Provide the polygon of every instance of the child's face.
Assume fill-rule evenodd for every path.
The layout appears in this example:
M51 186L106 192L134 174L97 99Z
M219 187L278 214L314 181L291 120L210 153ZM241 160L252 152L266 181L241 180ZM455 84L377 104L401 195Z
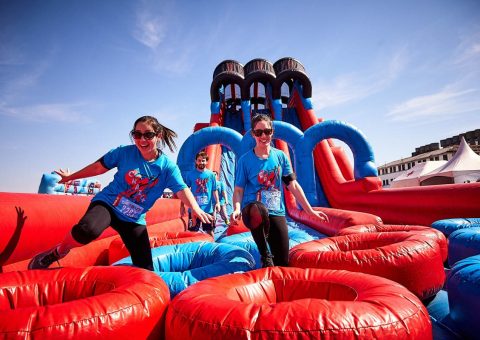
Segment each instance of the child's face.
M205 169L206 165L207 165L207 161L206 159L202 157L198 157L196 160L196 165L197 169L201 170Z

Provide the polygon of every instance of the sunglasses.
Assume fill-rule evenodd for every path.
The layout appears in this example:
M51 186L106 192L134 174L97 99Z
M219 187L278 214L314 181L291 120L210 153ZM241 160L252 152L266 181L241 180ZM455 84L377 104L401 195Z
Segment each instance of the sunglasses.
M257 137L261 137L263 133L267 136L268 136L272 135L273 131L273 129L269 128L271 129L258 129L252 130L253 134Z
M139 132L141 131L137 131L133 130L135 131L131 131L131 135L133 138L138 140L142 138L142 135L146 140L150 140L157 136L157 133L150 131L143 133Z

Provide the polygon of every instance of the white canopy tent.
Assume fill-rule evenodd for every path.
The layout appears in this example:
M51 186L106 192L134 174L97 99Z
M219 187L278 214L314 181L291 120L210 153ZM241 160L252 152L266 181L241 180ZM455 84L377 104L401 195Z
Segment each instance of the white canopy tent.
M420 185L420 178L421 176L430 172L442 166L448 162L443 160L441 161L430 161L419 163L414 166L410 169L404 171L397 177L392 181L390 187L395 188L407 187L418 186Z
M420 185L452 184L453 183L467 183L480 181L480 156L475 153L468 145L463 137L462 137L459 148L456 153L452 158L452 159L442 166L420 177Z

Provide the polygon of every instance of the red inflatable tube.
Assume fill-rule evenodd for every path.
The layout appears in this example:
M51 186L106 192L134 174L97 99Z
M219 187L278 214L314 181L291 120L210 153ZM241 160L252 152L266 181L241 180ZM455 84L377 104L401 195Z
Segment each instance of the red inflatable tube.
M438 230L430 227L414 225L383 225L368 224L364 225L359 225L346 228L340 230L337 234L337 236L340 236L361 233L389 232L394 232L403 231L407 232L416 233L426 236L436 241L439 245L441 253L442 259L445 262L448 256L448 247L447 240L444 234Z
M67 256L52 264L51 267L75 267L79 268L96 265L109 265L108 257L109 257L108 251L110 246L110 243L118 237L117 235L107 237L95 240L84 246L72 249L67 255ZM166 230L184 230L184 221L181 219L177 219L166 222L158 223L147 227L150 234L151 233L160 232ZM26 270L30 259L24 260L0 267L0 272L7 272L19 270Z
M173 339L342 339L432 339L432 331L428 312L420 301L404 287L389 280L365 274L345 271L331 270L272 267L239 274L226 275L198 282L175 297L168 308L166 319L166 338Z
M79 196L11 193L0 193L0 214L1 218L0 225L0 267L29 259L38 253L51 248L63 240L65 236L84 214L90 202L90 197ZM146 215L147 225L170 221L180 220L180 199L159 199ZM108 228L100 235L99 239L106 238L117 234L112 228ZM166 229L166 231L174 231L177 229Z
M0 274L0 338L77 339L128 339L163 338L164 332L164 319L167 306L170 300L168 289L164 281L152 272L130 267L89 267L83 268L65 268L54 270L35 270Z
M387 233L365 233L333 237L307 242L296 246L290 250L289 265L304 268L342 269L357 272L361 272L375 275L390 279L401 284L407 288L422 300L432 297L444 286L445 274L440 249L437 242L422 235L405 232L389 232Z
M229 236L236 234L245 232L249 232L251 230L244 225L242 220L241 219L237 221L232 221L226 231L226 235Z
M149 239L151 248L167 245L171 245L176 244L192 242L203 242L201 241L213 242L213 237L207 234L196 232L149 232ZM108 252L108 262L111 264L125 257L129 256L129 253L125 245L120 237L116 237L110 244Z

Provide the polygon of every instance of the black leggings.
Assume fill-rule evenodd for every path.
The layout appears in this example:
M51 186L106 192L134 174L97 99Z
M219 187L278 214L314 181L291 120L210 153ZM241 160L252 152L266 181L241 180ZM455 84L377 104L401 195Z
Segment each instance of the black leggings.
M273 261L276 266L288 266L289 242L288 229L285 216L279 216L269 215L268 211L262 203L258 202L254 202L244 207L242 211L242 219L244 223L250 230L257 246L262 257L266 257L270 252L273 256ZM257 216L259 212L261 216Z
M82 244L87 244L99 237L102 232L110 226L117 231L121 237L131 256L133 265L153 271L153 266L150 243L146 226L135 223L120 220L108 205L101 201L97 201L90 204L84 216L80 219L79 223L74 226L71 233L73 238L78 242Z

